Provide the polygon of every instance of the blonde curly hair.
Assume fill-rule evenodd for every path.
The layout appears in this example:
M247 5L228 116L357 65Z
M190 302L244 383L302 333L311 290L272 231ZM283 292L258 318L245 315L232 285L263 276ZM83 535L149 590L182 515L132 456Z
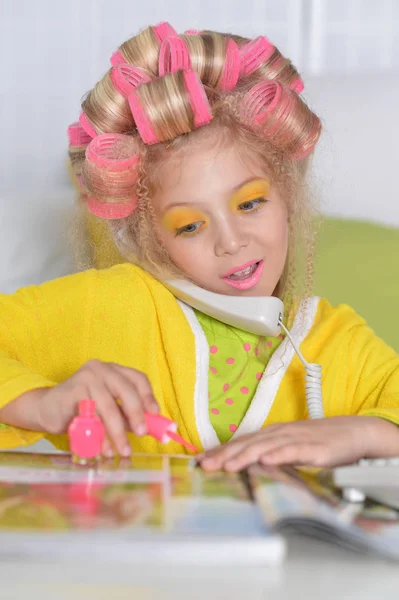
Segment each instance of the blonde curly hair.
M80 121L90 135L118 134L113 141L111 161L129 161L129 157L136 157L125 170L111 170L91 159L88 149L95 141L83 131L80 138L75 135L69 146L70 166L79 183L79 206L86 212L91 200L102 206L132 206L123 218L106 219L105 243L97 234L96 244L106 243L118 248L124 260L137 264L157 277L183 277L156 235L156 221L151 199L161 180L163 171L174 160L205 140L212 140L212 146L238 144L241 156L259 158L272 181L287 203L289 223L289 245L286 263L275 293L289 304L294 297L311 295L314 253L317 225L314 216L316 212L307 180L309 159L321 132L320 121L298 94L304 86L297 70L264 36L252 41L236 35L209 31L202 31L178 36L168 24L150 27L123 43L111 59L113 66L85 97L82 103L84 119ZM196 73L211 114L209 122L198 127L184 80L184 70L188 67ZM146 119L150 124L157 143L145 143L127 93L114 82L123 74ZM266 94L273 90L274 109L267 111L267 118L263 118L259 106ZM240 61L234 78L231 61L234 56ZM104 235L104 221L98 225ZM132 82L133 75L140 78Z

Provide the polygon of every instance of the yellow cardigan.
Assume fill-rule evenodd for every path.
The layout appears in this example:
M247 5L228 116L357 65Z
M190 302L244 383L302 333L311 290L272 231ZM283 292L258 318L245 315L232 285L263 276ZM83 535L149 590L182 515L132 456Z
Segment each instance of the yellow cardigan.
M122 264L100 271L94 270L66 277L41 285L24 288L11 295L0 295L0 408L26 391L36 388L55 385L69 377L91 358L114 362L143 371L149 378L163 414L176 421L181 434L199 449L207 449L220 443L209 421L207 380L209 353L205 336L191 308L177 301L164 286L138 267ZM399 424L399 356L369 329L362 318L346 305L333 307L324 299L310 298L304 311L299 311L290 330L306 359L322 365L325 416L358 414L380 416ZM303 367L286 338L272 356L249 409L234 436L253 431L270 424L307 418ZM0 449L32 444L44 436L61 449L69 448L66 436L48 435L12 427L0 428ZM130 435L132 446L135 451L185 453L184 448L173 442L163 446L148 436L141 438Z

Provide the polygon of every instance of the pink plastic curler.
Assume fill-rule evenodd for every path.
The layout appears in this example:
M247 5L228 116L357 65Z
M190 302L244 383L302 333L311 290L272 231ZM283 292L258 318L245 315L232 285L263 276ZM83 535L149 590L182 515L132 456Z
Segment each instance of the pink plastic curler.
M184 34L187 35L198 35L202 32L200 30L194 29L187 29L189 30L185 30Z
M157 25L153 27L153 29L160 43L161 43L167 38L171 36L176 36L178 35L174 28L167 22L162 22Z
M144 143L148 144L152 144L159 143L160 141L152 126L151 122L144 111L140 101L135 91L129 95L128 100L129 105L137 128Z
M120 141L121 142L130 137L123 134L106 133L100 135L93 139L91 143L87 146L85 154L87 159L102 168L116 172L120 172L130 168L138 162L139 158L138 154L134 154L125 158L115 158L115 149Z
M289 86L289 88L296 92L298 94L300 94L304 89L304 83L301 77L299 75Z
M256 123L262 120L267 114L272 112L280 101L282 92L282 87L278 82L270 80L261 82L252 88L244 97L241 109L243 117L250 123Z
M91 196L88 198L87 205L88 209L92 214L106 220L113 220L125 218L135 211L137 204L136 198L130 202L110 203L102 202Z
M177 432L177 424L173 421L159 414L155 414L145 413L145 418L148 436L149 435L164 444L168 443L171 439L181 444L192 452L196 453L197 449L192 445L181 437Z
M126 61L118 50L112 54L110 61L113 66L115 66L119 64L126 63Z
M273 53L275 48L271 42L264 36L259 36L259 37L249 42L243 46L240 51L241 57L240 76L247 76L253 73L260 65L268 60Z
M212 119L211 109L209 103L205 90L198 74L194 71L190 70L186 70L183 74L187 91L188 91L190 103L194 114L194 123L197 128L210 122Z
M115 65L111 71L110 77L115 88L122 96L127 97L136 88L142 84L151 81L151 77L143 70L137 67L134 67L126 63Z
M79 122L81 126L84 130L91 138L95 138L97 135L97 133L93 125L92 125L84 112L82 112L79 118Z
M159 63L158 67L160 76L163 76L168 73L174 73L177 71L191 68L191 60L188 48L184 40L177 36L166 38L163 42L162 42L159 55Z
M237 83L239 76L241 59L240 52L237 45L231 38L228 42L225 63L222 74L219 84L219 87L224 90L229 90L234 89Z
M79 122L75 122L69 125L67 132L70 146L84 146L88 144L92 141L92 137L88 135L86 131L82 127Z

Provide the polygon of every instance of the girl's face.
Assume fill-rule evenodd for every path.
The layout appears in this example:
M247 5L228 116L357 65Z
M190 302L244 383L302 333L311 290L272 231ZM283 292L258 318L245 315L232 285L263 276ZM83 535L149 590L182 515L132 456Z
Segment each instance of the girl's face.
M210 150L208 142L187 153L178 164L174 162L164 169L161 186L152 198L161 240L176 266L200 286L211 291L227 295L268 296L272 295L281 276L287 256L288 238L287 208L284 201L270 184L270 180L257 160L243 162L236 145Z

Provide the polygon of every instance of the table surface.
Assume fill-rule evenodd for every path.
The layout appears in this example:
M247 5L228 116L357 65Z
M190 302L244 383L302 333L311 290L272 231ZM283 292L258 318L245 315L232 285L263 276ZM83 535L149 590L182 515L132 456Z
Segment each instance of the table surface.
M172 599L176 600L217 599L284 600L288 599L325 600L374 600L379 597L388 600L398 598L399 582L399 565L373 557L359 555L327 543L298 536L288 536L288 556L281 568L245 568L239 569L217 568L155 570L150 565L145 569L119 563L97 564L57 561L51 562L6 560L0 561L0 600L33 600L76 600L81 598L87 600L122 600Z
M244 567L240 569L213 568L155 569L149 564L147 569L117 562L97 564L58 560L56 556L52 562L35 560L23 561L14 559L0 560L0 600L87 600L194 600L199 599L216 600L289 600L293 599L306 600L375 600L379 598L386 600L397 599L399 592L399 565L374 556L361 555L329 543L296 535L288 535L288 555L282 566L277 568ZM46 451L53 450L49 444L42 442L28 450Z

